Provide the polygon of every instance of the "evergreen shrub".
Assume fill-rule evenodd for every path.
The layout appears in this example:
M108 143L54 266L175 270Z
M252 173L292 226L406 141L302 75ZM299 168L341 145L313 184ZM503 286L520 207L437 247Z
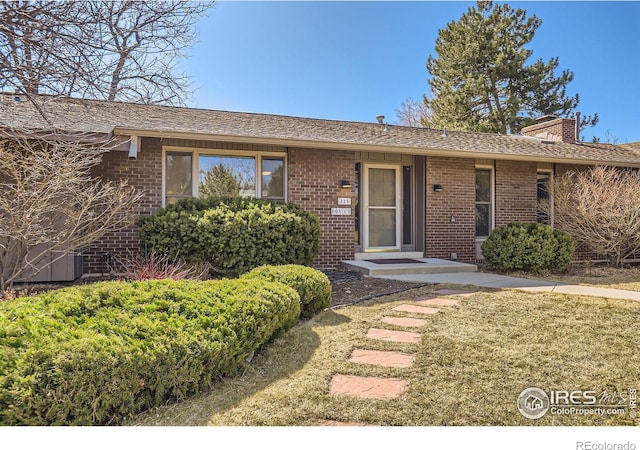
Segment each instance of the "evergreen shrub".
M229 276L238 276L264 264L280 265L285 264L311 265L319 249L320 228L317 216L300 208L294 204L242 198L188 198L163 208L153 215L140 218L139 224L142 247L173 258L180 257L190 263L209 263L216 271Z
M495 228L481 247L484 258L492 269L503 272L514 271L531 272L537 274L545 274L552 271L563 270L572 262L575 249L575 243L568 233L552 229L548 224L513 222L505 226Z
M68 288L0 303L0 425L83 425L121 423L124 419L151 407L163 405L209 388L221 377L235 373L257 349L295 324L300 314L300 299L294 290L280 283L246 279L216 281L170 280L130 282L105 282Z

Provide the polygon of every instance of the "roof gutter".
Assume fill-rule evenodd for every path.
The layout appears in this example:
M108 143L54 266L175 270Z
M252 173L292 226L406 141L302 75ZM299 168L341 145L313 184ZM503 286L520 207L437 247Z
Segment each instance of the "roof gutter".
M381 152L407 154L423 156L451 157L473 159L488 159L516 161L525 161L585 165L604 165L640 168L640 162L595 160L575 158L528 156L504 153L497 153L457 150L437 148L427 149L423 148L341 142L316 141L310 140L244 136L201 133L168 131L148 130L117 127L113 130L114 135L127 136L150 137L170 139L200 140L281 146L328 150L356 151L361 152Z

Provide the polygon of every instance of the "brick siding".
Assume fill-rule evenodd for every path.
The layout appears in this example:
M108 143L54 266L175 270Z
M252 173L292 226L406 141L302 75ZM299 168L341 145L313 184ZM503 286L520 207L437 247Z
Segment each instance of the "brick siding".
M216 148L228 147L240 150L263 151L287 151L288 200L319 216L321 227L320 250L314 262L316 268L336 268L342 260L354 259L355 200L351 204L352 213L348 216L331 216L331 207L338 207L337 197L355 197L354 188L344 189L340 187L341 180L355 181L355 166L356 156L354 152L316 149L289 148L265 146L259 148L245 144L238 145L165 141L165 145L180 145L185 147ZM455 252L459 261L476 261L475 222L475 159L438 157L426 157L425 218L425 257L450 259ZM96 173L107 181L127 180L129 184L146 194L139 206L138 214L152 214L162 205L162 140L154 138L143 138L137 160L130 161L126 151L114 151L106 154ZM512 221L535 221L537 204L536 162L495 161L495 225L500 226ZM115 233L111 233L95 243L85 253L85 273L109 272L109 258L127 255L127 250L138 251L140 246L137 228L132 226ZM433 192L433 184L442 184L443 192ZM562 174L568 167L558 165L557 172Z
M341 180L355 181L355 154L351 152L327 150L315 150L291 148L288 152L288 201L296 204L306 210L317 214L320 220L321 230L320 249L313 265L319 268L333 268L338 267L341 261L353 259L354 255L355 201L351 205L352 213L348 216L331 216L331 207L338 207L337 201L338 197L354 197L353 189L341 189L340 184Z
M495 226L503 226L513 221L532 222L537 221L537 164L533 162L525 162L503 161L497 160L495 164Z
M126 180L130 186L145 194L138 206L138 215L144 215L153 214L162 204L162 183L161 179L162 169L162 147L161 140L156 138L143 138L138 153L137 160L129 160L127 151L112 151L104 155L102 162L96 169L95 174L100 176L103 180L118 183L122 180ZM84 252L84 272L94 274L109 273L109 265L113 263L114 258L127 256L129 250L134 252L140 249L140 243L137 227L134 225L108 234L100 240L93 243L89 249Z
M539 123L526 127L521 130L521 133L526 136L537 137L547 139L558 140L567 143L576 143L576 123L575 119L563 118L559 118Z
M355 216L352 209L351 216L331 216L330 207L337 207L337 197L354 197L353 189L340 189L341 180L355 181L355 158L353 152L340 152L324 150L289 149L288 154L288 200L319 216L321 225L321 237L320 250L313 265L320 268L333 268L338 266L342 260L354 258L354 236ZM162 141L144 138L136 161L129 160L127 152L117 151L107 153L95 174L108 181L128 180L129 184L146 193L137 213L143 215L152 214L162 205ZM99 274L108 273L115 258L126 256L129 251L138 251L140 247L137 227L132 226L107 235L85 251L85 273ZM236 146L211 143L200 144L196 147L205 148L230 148L242 150L263 150L272 151L285 149L270 147L258 148L241 144ZM187 146L187 142L170 141L164 144Z
M471 159L426 157L425 257L451 259L451 253L457 253L458 260L465 261L475 261L475 161ZM444 189L440 192L433 192L433 184L441 184ZM450 221L452 216L456 218L454 222Z

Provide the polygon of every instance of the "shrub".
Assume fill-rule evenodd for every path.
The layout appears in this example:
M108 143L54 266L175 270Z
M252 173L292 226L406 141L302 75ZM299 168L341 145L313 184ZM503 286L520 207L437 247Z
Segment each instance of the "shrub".
M566 268L572 261L575 248L575 243L567 233L552 229L550 226L536 223L524 223L514 222L505 226L495 228L482 245L483 256L488 264L494 269L500 271L508 271L519 270L541 274Z
M209 263L214 269L230 276L237 276L263 264L291 264L310 265L319 248L320 227L318 217L292 204L271 202L260 200L235 198L229 199L205 198L201 199L185 199L158 211L155 215L143 217L139 222L140 234L143 246L171 257L180 256L190 263L203 262Z
M170 258L165 255L161 255L154 251L138 254L131 254L127 257L121 258L117 260L127 281L137 281L166 279L177 280L185 279L204 280L209 276L210 268L207 263L201 263L189 264L179 258Z
M331 285L327 276L323 273L317 270L307 267L296 265L268 266L265 265L254 269L242 277L244 279L262 279L270 281L274 281L282 283L292 288L299 294L301 305L301 317L305 318L309 318L330 305L331 299Z
M637 258L640 253L640 174L636 169L627 169L612 167L595 166L582 171L570 171L554 180L554 221L556 228L568 232L576 242L599 257L604 257L613 265L622 268L626 260Z
M135 413L208 388L221 376L234 373L255 350L278 334L292 327L297 321L300 309L298 295L286 285L257 280L182 281L163 280L135 282L107 282L64 289L0 304L0 425L99 424L117 423Z

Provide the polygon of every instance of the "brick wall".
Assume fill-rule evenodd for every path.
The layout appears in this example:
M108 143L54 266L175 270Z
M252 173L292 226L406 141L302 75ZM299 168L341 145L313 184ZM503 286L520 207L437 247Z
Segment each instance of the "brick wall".
M425 236L425 257L451 259L451 253L457 253L458 260L472 262L476 260L475 223L475 174L476 160L470 159L428 157L426 163L427 186L426 191ZM523 221L532 222L536 221L537 201L537 164L531 162L495 161L495 193L494 197L495 217L495 226L500 226L512 221ZM443 192L433 192L433 184L442 184ZM453 215L455 222L450 221Z
M465 261L475 261L475 161L471 159L427 157L426 162L425 253L425 257L451 259L451 253L457 253L458 260ZM433 192L433 184L442 184L443 192ZM455 216L455 221L451 222L451 216Z
M355 154L350 152L327 150L315 150L291 148L288 152L288 200L319 216L321 227L320 250L313 264L319 268L333 268L338 266L342 260L354 259L354 236L355 218L353 204L351 216L332 216L329 211L333 207L338 207L337 202L338 197L354 197L353 189L340 189L340 180L347 180L353 183L355 179Z
M512 221L533 222L537 221L537 164L533 162L499 161L495 161L495 226L503 226Z
M354 197L353 189L341 189L340 180L355 181L355 152L289 148L287 170L288 200L318 215L321 223L321 244L314 265L319 268L333 268L339 266L340 261L354 258L354 228L355 224L354 205L350 216L331 216L331 207L338 207L337 197ZM428 157L426 161L425 230L425 256L449 259L455 252L459 261L474 261L476 257L475 246L475 159ZM125 179L137 189L144 191L145 195L139 207L139 214L153 214L161 205L162 143L160 139L143 138L137 160L130 162L126 151L116 151L106 154L96 173L106 180L117 181ZM513 220L536 221L536 163L497 161L495 175L495 225L503 225ZM132 226L106 236L85 252L85 273L100 273L108 270L106 255L126 255L128 249L139 250L139 241L136 227ZM442 184L443 192L433 192L433 184Z
M161 205L162 197L161 189L162 159L162 145L160 139L152 138L143 138L136 160L129 160L127 151L113 151L104 155L102 162L95 171L95 175L106 181L118 182L125 180L136 189L144 192L144 197L139 204L138 213L146 215L154 213ZM127 250L137 251L140 246L137 227L131 226L109 234L102 239L96 242L85 252L84 269L85 273L101 274L104 270L108 273L108 264L114 256L127 256Z
M556 119L550 120L525 127L521 131L521 133L526 136L538 137L540 138L560 141L568 143L576 143L576 123L575 119L563 118L558 118Z
M321 224L321 241L319 253L314 263L316 267L324 268L337 267L343 259L354 259L354 231L355 215L345 216L331 216L330 207L337 207L337 197L354 197L353 189L345 190L340 188L340 180L355 181L355 160L354 153L323 150L289 149L287 170L288 200L319 216ZM162 204L162 143L160 139L144 138L136 161L129 161L127 152L114 151L106 154L94 174L107 181L119 181L125 179L137 189L144 191L145 195L138 212L145 215L154 213ZM95 243L85 253L85 273L108 273L113 257L126 256L128 250L137 251L140 245L136 226L132 226L110 234ZM223 146L210 143L199 143L196 147L207 148L213 146L219 149ZM274 150L274 147L260 148L253 146L249 150ZM177 145L186 143L170 141L164 144ZM247 150L246 145L241 144L239 149ZM224 148L231 147L228 143Z

